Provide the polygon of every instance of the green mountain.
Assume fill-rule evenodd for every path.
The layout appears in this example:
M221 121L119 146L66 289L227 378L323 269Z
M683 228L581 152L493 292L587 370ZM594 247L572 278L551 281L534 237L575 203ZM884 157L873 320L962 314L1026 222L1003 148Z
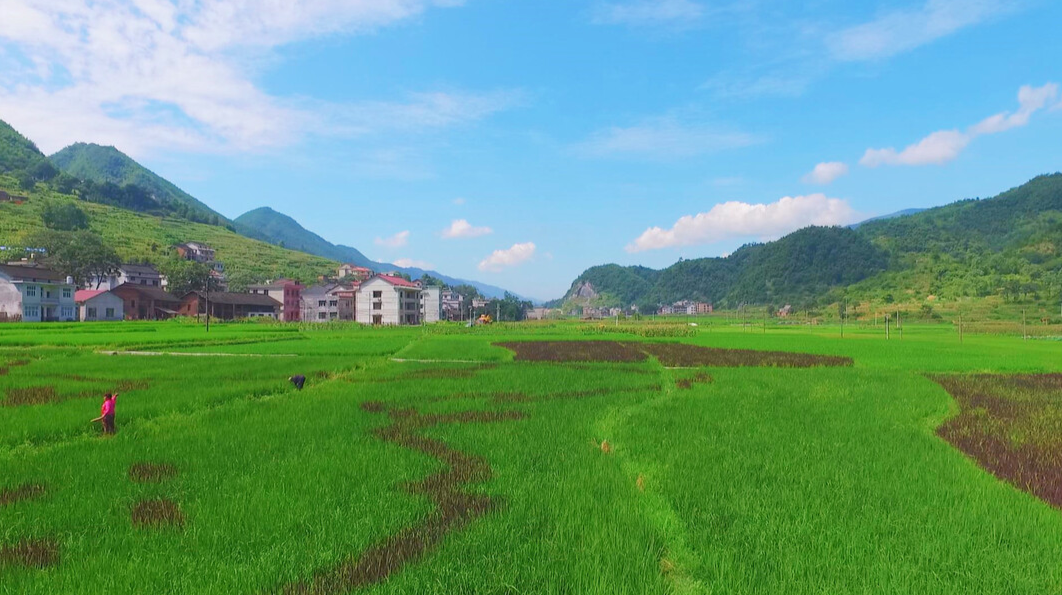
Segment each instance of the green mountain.
M0 173L12 172L22 170L28 170L39 164L46 159L33 142L22 135L7 123L0 120Z
M236 230L244 235L297 250L343 262L369 267L375 264L355 248L333 244L316 234L307 230L291 217L267 207L261 207L243 214L233 220Z
M226 222L226 218L173 184L144 167L114 147L83 143L77 143L61 150L50 157L51 162L63 172L79 179L102 183L108 182L122 186L131 185L144 189L163 205L177 203L185 205L196 214L212 218L216 217L219 223Z
M356 249L348 246L333 244L316 234L306 229L291 217L267 207L262 207L243 214L233 221L236 230L244 235L293 249L338 261L366 267L379 271L396 270L408 274L414 279L426 274L439 279L450 285L473 285L486 297L503 297L506 292L502 288L478 282L450 277L435 271L412 267L399 267L393 264L373 261Z
M1061 299L1062 291L1062 174L1041 176L993 198L965 200L937 208L867 221L852 228L805 228L773 242L745 246L725 258L685 259L663 270L608 265L590 268L574 281L562 303L599 305L642 305L646 309L684 299L701 300L732 307L742 303L820 305L838 300L843 293L856 299L883 300L1001 296L1005 301Z
M338 262L251 239L220 226L196 223L184 218L169 216L162 217L107 204L89 202L68 194L63 194L44 184L37 184L29 191L19 188L17 179L9 175L0 174L0 190L29 197L24 203L0 202L0 261L21 257L21 250L44 228L41 215L47 204L74 203L88 215L90 229L100 235L109 246L113 247L125 262L152 262L158 264L173 257L172 245L190 241L204 242L216 250L217 259L224 263L230 284L236 290L261 280L288 277L313 282L321 275L335 272Z

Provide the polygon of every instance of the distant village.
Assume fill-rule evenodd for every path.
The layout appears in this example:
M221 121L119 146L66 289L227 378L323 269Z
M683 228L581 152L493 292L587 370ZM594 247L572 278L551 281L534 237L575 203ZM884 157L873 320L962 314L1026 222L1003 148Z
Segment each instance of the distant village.
M85 279L81 283L30 260L0 264L0 322L76 322L138 320L160 320L178 317L210 318L220 320L267 318L285 322L311 322L354 321L369 325L417 325L447 320L464 320L468 311L467 307L482 309L489 303L485 300L466 298L454 291L405 278L397 272L379 272L350 264L340 265L333 276L320 278L316 284L307 286L290 279L280 279L249 287L242 293L228 292L224 265L215 260L215 251L204 243L188 242L174 247L180 258L208 265L210 272L209 289L188 291L179 295L168 291L168 280L152 265L127 263L108 275Z

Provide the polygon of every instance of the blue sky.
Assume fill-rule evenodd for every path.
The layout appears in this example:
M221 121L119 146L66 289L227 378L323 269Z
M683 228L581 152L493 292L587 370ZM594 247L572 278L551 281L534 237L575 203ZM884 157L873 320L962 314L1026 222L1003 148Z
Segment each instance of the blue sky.
M113 144L231 218L258 206L273 206L333 242L355 246L374 259L430 266L451 275L481 280L537 298L557 298L586 267L609 262L664 267L679 258L724 255L746 242L771 239L810 224L842 224L889 212L996 194L1039 174L1062 170L1061 4L1047 0L781 1L636 0L541 2L494 0L3 0L0 12L0 115L50 153L76 141Z

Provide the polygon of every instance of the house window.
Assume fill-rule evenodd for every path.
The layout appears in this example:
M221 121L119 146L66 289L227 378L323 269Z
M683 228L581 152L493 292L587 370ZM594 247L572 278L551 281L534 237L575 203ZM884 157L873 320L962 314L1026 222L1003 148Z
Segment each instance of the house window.
M66 319L70 319L73 318L73 308L69 307L63 307L62 310L62 317Z
M382 303L380 302L375 302L377 303L373 303L373 310L382 310Z
M97 319L97 309L94 307L86 307L86 319Z
M106 316L106 318L110 319L115 317L115 309L113 308L106 308L105 312Z
M152 284L153 286L157 286L159 285L159 281L157 280L153 280Z
M29 297L36 297L37 295L37 287L35 286L30 285L26 286L26 296Z
M319 300L318 303L318 307L326 307L326 301L324 300Z
M318 318L319 320L323 320L326 319L326 313L324 312L319 312L318 314Z
M71 298L72 294L71 293L71 289L67 288L63 288L62 293L62 297L66 299L67 299Z
M330 313L329 314L329 318L334 319L338 318L338 313L336 312L332 312Z
M329 302L329 307L337 307L338 303L338 301L336 300L332 300L330 301Z
M383 323L383 319L382 315L373 315L372 320L374 325L380 325Z
M38 306L25 306L24 309L23 314L25 318L37 318L40 314Z
M378 299L382 298L382 291L374 291L372 295L373 299Z

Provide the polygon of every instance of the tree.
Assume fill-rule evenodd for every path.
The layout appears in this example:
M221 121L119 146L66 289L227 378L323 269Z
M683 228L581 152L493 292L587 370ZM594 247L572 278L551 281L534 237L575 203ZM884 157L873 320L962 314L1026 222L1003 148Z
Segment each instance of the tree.
M433 276L427 273L423 273L419 280L423 286L428 287L440 287L445 289L449 287L445 282L440 279Z
M59 171L51 162L46 159L42 159L28 169L28 171L36 181L49 181L56 177L59 173Z
M470 301L473 299L481 299L484 297L477 288L469 284L461 284L452 287L452 290L462 296L466 301Z
M56 271L73 278L79 286L94 278L98 279L117 273L121 265L121 259L114 249L107 245L99 235L87 230L67 231L47 230L35 236L34 243L45 250L45 262Z
M30 172L26 171L21 171L16 174L19 183L19 187L23 190L30 191L35 188L36 180Z
M174 258L162 263L159 268L161 273L167 277L169 291L176 295L182 295L191 291L206 290L211 279L210 267L203 263L178 258Z
M66 202L59 203L53 202L45 206L41 215L44 225L49 229L63 231L72 231L89 228L88 218L85 212L72 203Z

